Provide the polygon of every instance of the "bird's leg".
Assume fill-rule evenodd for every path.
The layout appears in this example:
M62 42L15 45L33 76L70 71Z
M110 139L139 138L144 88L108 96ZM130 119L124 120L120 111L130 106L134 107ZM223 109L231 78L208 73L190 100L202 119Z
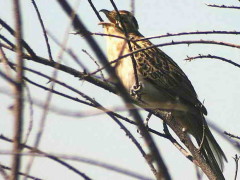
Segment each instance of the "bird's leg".
M152 113L150 111L149 114L148 113L146 120L145 118L144 124L147 129L149 128L148 123L152 115Z
M141 82L138 83L140 84L135 84L131 87L130 91L130 95L135 99L141 101L141 97L143 88L143 86Z

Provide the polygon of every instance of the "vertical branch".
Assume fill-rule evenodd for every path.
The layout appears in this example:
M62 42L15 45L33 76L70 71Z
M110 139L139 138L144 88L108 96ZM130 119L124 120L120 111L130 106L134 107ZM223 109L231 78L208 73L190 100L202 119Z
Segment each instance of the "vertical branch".
M99 21L103 22L103 20L99 14L97 10L93 4L91 0L88 0L89 3L91 7L97 16L99 20Z
M239 155L238 157L237 153L234 158L233 158L235 162L236 165L235 174L234 180L237 180L238 170L238 164L240 157Z
M134 16L135 13L135 0L131 0L130 2L131 12Z
M36 11L39 21L43 31L44 38L46 43L49 56L49 58L52 62L53 60L51 50L50 44L49 43L48 38L45 27L43 21L41 17L41 15L39 11L36 3L35 0L32 0L32 3Z
M18 178L18 172L20 168L21 158L19 154L21 150L22 131L23 123L23 111L24 107L23 100L23 77L24 73L23 69L24 61L23 63L22 40L21 15L20 11L20 7L19 0L13 0L14 14L15 24L16 34L15 32L16 44L16 60L17 64L16 69L17 70L16 75L16 80L17 84L15 87L15 103L14 110L15 114L14 129L14 135L13 154L13 158L12 169L11 180L17 180Z

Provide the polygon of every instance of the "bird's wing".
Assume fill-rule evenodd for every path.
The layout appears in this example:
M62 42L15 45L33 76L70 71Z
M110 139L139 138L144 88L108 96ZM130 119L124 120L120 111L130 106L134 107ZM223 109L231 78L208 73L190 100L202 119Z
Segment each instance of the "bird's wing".
M199 109L202 113L207 114L207 110L198 99L194 88L188 78L178 65L166 54L162 51L156 47L154 47L134 54L137 62L139 72L149 81L157 88L165 91L170 96L174 98L178 98L184 102L189 103ZM138 41L133 43L133 49L136 50L145 48L154 45L150 41L146 40L142 41Z

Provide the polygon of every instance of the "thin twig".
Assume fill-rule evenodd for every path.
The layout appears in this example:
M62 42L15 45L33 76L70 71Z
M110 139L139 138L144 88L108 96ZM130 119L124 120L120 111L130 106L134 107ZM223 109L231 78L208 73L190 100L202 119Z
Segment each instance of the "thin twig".
M0 23L9 33L15 37L16 37L17 33L5 22L0 18ZM20 39L20 40L22 44L22 45L32 57L36 57L36 54L28 44L22 39ZM12 44L9 40L9 43L8 43L11 47L15 48L15 46L10 44ZM13 0L16 1L18 0ZM1 34L0 36L1 38Z
M75 52L71 49L66 47L63 47L62 45L57 39L54 35L49 32L48 33L48 34L53 41L60 47L61 47L62 51L66 52L79 66L80 67L85 71L88 72L88 69L86 67L81 61L79 57L77 57L76 53L73 53Z
M103 22L103 20L100 15L99 13L93 4L91 0L88 0L89 3L91 7L95 13L99 20L99 21Z
M135 13L135 6L136 8L135 4L135 0L131 0L130 2L131 12L134 16Z
M166 134L168 140L170 140L175 147L189 160L192 162L193 162L193 158L191 154L187 151L176 141L170 133L168 129L167 125L164 121L163 125L164 129L164 133Z
M8 60L3 49L3 48L1 44L1 39L0 41L0 55L1 59L0 57L0 63L4 63L3 64L5 68L6 74L9 78L13 79L13 75L11 73L9 66L7 64Z
M37 180L43 180L40 178L38 178L24 173L20 172L18 172L18 174L26 177L30 179ZM2 165L0 165L0 168L7 170L12 170L12 169L6 166Z
M210 4L206 4L207 6L212 7L221 8L234 9L240 9L240 7L238 6L230 6L222 5Z
M62 64L56 62L52 62L45 58L38 56L33 56L25 54L24 53L24 58L38 63L44 65L48 66L53 68L58 67L58 70L62 71L72 75L72 76L77 77L83 80L85 80L89 82L110 92L115 93L117 92L117 90L111 83L107 83L103 81L99 80L99 78L94 77L87 74L85 72L83 73L77 70ZM12 47L8 46L4 44L1 44L1 46L11 51L14 51L15 53L15 49Z
M125 54L118 58L110 62L105 66L104 66L98 70L91 73L90 75L96 74L97 72L102 70L106 68L112 64L117 62L122 59L127 57L133 54L150 49L158 47L161 47L173 45L188 44L186 45L195 44L212 44L226 46L240 49L240 45L229 43L217 41L201 40L197 41L173 41L168 43L164 43L151 46L144 48L139 49L134 51L127 54Z
M161 38L177 36L190 35L200 35L204 34L208 35L209 34L214 34L229 35L240 35L240 32L238 31L218 31L212 30L214 31L193 31L189 32L173 33L169 33L162 35L157 35L148 37L144 37L140 39L132 40L130 41L133 42L142 41L147 40ZM109 34L103 33L93 33L93 32L89 34L91 35L100 36L108 36L117 38L127 40L125 37ZM77 32L73 34L79 34Z
M195 59L200 59L207 58L214 59L218 59L225 62L229 63L239 68L240 68L240 64L238 64L234 62L231 60L218 56L207 54L209 55L204 55L198 54L200 55L192 57L188 57L184 60L191 61Z
M9 180L9 177L6 171L5 170L5 169L1 163L0 164L0 172L4 179L5 180Z
M238 170L238 164L240 157L239 155L238 157L237 153L234 158L233 158L235 162L236 165L235 174L234 180L237 180Z
M238 31L218 31L212 30L214 31L195 31L189 32L173 33L169 33L162 35L153 36L149 37L145 37L141 39L133 40L132 40L133 42L148 40L152 39L161 38L176 36L189 35L198 35L207 34L205 35L210 34L221 34L230 35L228 34L236 35L240 35L240 32ZM100 34L96 34L97 35L101 35ZM95 34L93 33L94 36Z
M36 3L35 0L32 0L32 5L33 3L34 8L36 11L40 24L42 28L43 33L47 48L49 57L50 60L53 61L52 52L51 54L51 49L48 39L45 27L43 21L41 17L41 15L39 11Z
M30 135L32 131L34 120L34 115L33 102L30 89L27 85L28 84L25 84L26 88L26 92L29 104L29 108L30 118L28 127L25 139L23 142L25 143L23 144L26 144Z
M232 134L225 131L224 130L224 134L228 135L229 137L234 138L240 140L240 136L237 136Z
M100 66L96 60L84 49L82 49L83 52L87 55L88 55L89 58L95 63L99 70L100 68ZM106 80L104 76L102 71L99 71L102 79L103 81L107 81Z
M232 139L225 135L224 131L215 124L211 123L211 121L208 121L208 123L209 127L210 127L214 130L222 137L228 142L237 150L238 150L239 153L240 151L240 143L235 140Z

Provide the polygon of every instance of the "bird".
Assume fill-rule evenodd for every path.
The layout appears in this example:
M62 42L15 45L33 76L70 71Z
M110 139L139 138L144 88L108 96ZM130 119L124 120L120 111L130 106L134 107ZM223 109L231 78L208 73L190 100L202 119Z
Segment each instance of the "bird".
M161 109L161 110L170 112L173 117L181 124L184 130L195 138L199 146L200 152L202 152L203 157L212 170L219 174L219 179L224 179L222 172L223 168L223 160L227 161L225 154L212 134L208 126L204 116L207 115L207 111L203 104L198 99L196 91L187 76L172 58L155 46L139 32L139 26L137 20L131 12L124 10L118 10L120 11L102 9L100 12L104 13L109 21L107 22L100 22L99 24L103 26L107 41L107 53L108 61L115 70L116 74L119 78L126 90L135 98L139 101L141 107L153 110Z

